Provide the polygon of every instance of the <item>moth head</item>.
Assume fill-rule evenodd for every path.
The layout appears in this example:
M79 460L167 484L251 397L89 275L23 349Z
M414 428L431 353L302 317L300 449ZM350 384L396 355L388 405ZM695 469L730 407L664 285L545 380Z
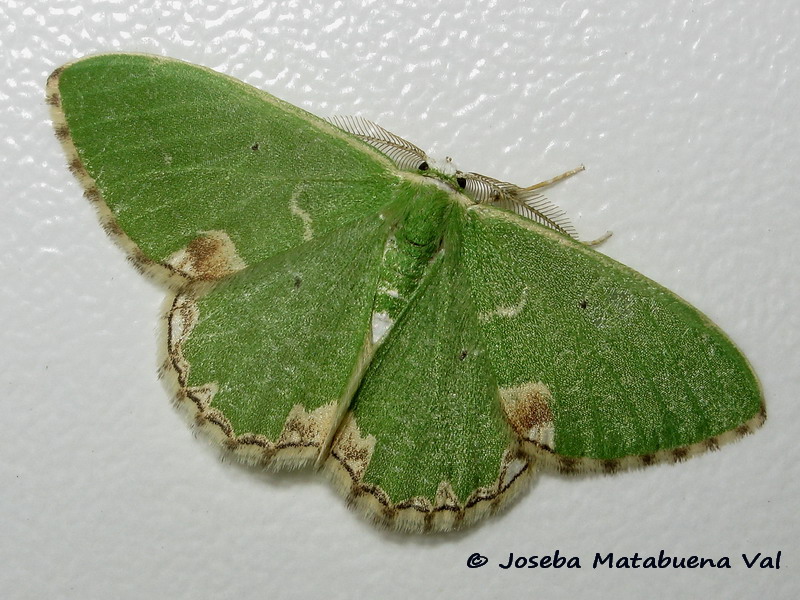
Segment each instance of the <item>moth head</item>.
M477 202L470 193L470 187L469 180L471 174L463 172L454 165L452 158L447 157L443 160L439 160L425 156L424 165L420 165L419 174L436 179L440 181L456 192L463 193L472 199Z
M522 187L473 172L465 172L458 169L449 156L442 161L430 158L421 148L362 117L338 116L327 119L331 124L353 135L386 155L399 169L431 178L452 190L463 195L475 204L489 204L511 211L576 239L576 233L562 211L550 203L536 189L541 186Z
M457 168L450 157L446 157L444 161L439 161L426 157L425 168L421 173L426 176L433 177L441 181L453 190L466 196L474 203L479 204L496 203L504 199L510 202L513 201L513 189L520 189L514 185L472 172L466 172Z

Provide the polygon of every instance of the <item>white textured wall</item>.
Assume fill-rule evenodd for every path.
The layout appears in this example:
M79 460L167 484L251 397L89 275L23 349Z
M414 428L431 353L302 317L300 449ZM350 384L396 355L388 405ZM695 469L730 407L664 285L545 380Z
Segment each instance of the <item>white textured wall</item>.
M257 2L70 2L5 0L0 6L0 337L0 415L0 596L7 598L198 598L505 597L558 599L580 597L795 597L798 579L797 460L800 285L797 278L800 174L798 47L800 8L796 0L520 2ZM42 92L47 73L69 59L109 50L160 53L230 73L317 114L363 114L436 154L454 156L461 167L527 185L584 162L588 171L550 192L587 238L615 231L602 250L681 294L718 322L744 350L763 381L771 419L758 435L687 464L620 475L573 480L545 474L511 511L479 528L446 537L412 538L379 532L348 511L337 494L310 474L255 476L251 471L219 462L216 452L191 436L156 378L156 325L163 293L136 273L101 231L50 130ZM590 564L595 552L656 554L662 548L675 555L731 556L734 568L727 571L593 571ZM541 554L557 550L583 559L582 571L500 570L494 565L510 553ZM782 550L784 568L776 572L747 571L739 554ZM476 550L490 557L489 566L469 571L465 559Z

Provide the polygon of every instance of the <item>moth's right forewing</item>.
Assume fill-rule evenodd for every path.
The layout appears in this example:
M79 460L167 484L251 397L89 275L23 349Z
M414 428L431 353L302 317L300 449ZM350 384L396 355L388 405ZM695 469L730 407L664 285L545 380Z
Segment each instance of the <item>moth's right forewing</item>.
M488 207L477 207L469 212L469 223L465 232L464 253L471 294L479 316L480 330L510 423L535 454L562 471L610 471L662 461L675 461L717 446L758 428L766 416L760 386L745 357L716 325L681 298L631 269L575 241L516 216Z

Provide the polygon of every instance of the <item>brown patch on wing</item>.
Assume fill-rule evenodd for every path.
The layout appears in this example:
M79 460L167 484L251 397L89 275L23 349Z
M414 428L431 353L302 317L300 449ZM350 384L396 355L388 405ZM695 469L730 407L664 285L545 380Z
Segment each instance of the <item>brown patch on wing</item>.
M49 106L54 107L60 107L61 103L60 95L56 92L51 92L46 95L46 102Z
M330 453L338 460L349 474L354 483L361 481L372 456L376 441L373 435L362 436L352 413L348 413L336 437Z
M222 231L210 231L203 233L192 241L184 248L174 253L166 262L177 271L193 280L208 281L220 279L243 269L246 265L236 251L235 246L226 232Z
M323 406L308 412L302 405L298 404L293 407L287 416L284 426L276 443L277 449L294 447L299 448L319 448L332 424L332 420L336 405L332 403Z
M57 139L63 142L70 139L69 128L64 124L56 124L55 127L55 132ZM50 105L54 107L56 105Z
M550 406L552 398L550 391L545 384L538 382L529 382L518 386L500 389L500 393L503 409L511 427L521 438L535 443L547 449L552 449L554 445L553 415Z
M102 202L102 196L98 188L93 185L91 185L85 188L84 195L90 202L97 204Z

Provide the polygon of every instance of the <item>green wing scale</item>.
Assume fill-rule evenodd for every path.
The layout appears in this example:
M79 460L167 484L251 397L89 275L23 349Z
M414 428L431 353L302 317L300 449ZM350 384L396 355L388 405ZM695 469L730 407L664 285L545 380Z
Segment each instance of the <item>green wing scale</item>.
M711 321L672 293L571 237L563 220L548 229L551 208L536 192L479 175L436 171L418 148L364 120L342 121L359 130L352 134L234 79L179 61L143 55L94 56L59 68L46 86L56 132L103 225L136 265L170 290L163 347L165 380L197 425L243 461L275 468L316 467L327 474L352 505L380 525L414 531L451 530L489 515L520 490L538 465L567 472L604 471L681 459L754 431L766 418L760 387L745 358ZM403 155L402 170L389 157L393 143Z

